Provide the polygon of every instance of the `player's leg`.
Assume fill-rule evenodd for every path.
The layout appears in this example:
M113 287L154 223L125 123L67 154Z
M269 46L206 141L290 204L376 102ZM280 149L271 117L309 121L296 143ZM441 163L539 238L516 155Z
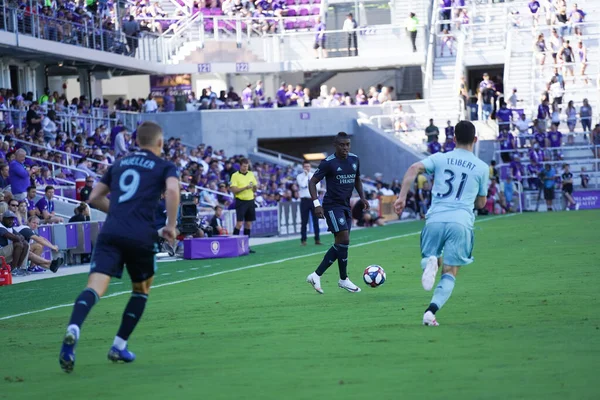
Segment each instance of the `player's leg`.
M340 231L335 237L335 244L338 250L338 263L340 279L339 280L338 286L350 292L361 292L360 288L350 281L347 274L348 252L350 241L350 231L352 222L350 213L345 210L340 211L335 213Z
M59 361L62 369L66 372L72 372L75 362L75 348L80 336L80 330L90 311L100 298L105 292L109 284L111 277L121 277L123 265L122 255L120 249L112 243L110 239L100 235L97 240L91 260L90 273L87 286L79 295L75 301L70 319L60 352Z
M319 219L316 215L314 211L314 207L311 203L310 205L310 209L309 209L312 220L313 226L315 244L317 245L321 245L320 236Z
M320 278L326 271L338 258L338 246L334 243L328 250L316 270L307 277L307 282L312 285L315 290L320 294L324 293L321 287ZM324 210L325 219L328 226L328 230L332 232L337 242L337 235L341 232L333 211L334 210Z
M122 315L122 321L107 357L114 362L120 361L127 362L131 362L135 360L135 354L131 352L127 349L127 343L132 333L139 322L144 312L153 280L156 267L155 255L152 251L145 249L141 250L135 246L136 251L127 253L124 260L129 274L132 281L132 293Z
M255 206L254 202L251 202L246 210L244 217L244 234L250 238L251 234L251 230L253 222L256 220L256 215ZM255 251L249 247L249 253L255 253Z
M430 223L425 225L421 233L420 240L421 256L422 254L421 267L423 271L421 280L423 288L427 291L432 290L440 263L443 246L443 235L446 223Z
M450 297L453 291L457 274L460 267L472 263L472 253L474 241L474 236L472 230L460 224L454 223L446 223L442 238L443 242L444 260L444 265L442 269L442 275L435 289L429 306L425 311L422 324L436 326L438 325L435 315L437 311L443 307Z
M306 245L307 235L307 226L310 213L311 200L306 198L302 198L300 202L301 226L301 245L304 246Z

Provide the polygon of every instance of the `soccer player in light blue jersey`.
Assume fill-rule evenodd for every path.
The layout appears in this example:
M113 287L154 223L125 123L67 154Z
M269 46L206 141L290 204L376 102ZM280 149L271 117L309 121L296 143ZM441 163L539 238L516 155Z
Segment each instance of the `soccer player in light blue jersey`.
M477 140L475 127L470 121L460 121L455 128L455 137L456 147L452 152L434 154L412 165L404 176L399 196L395 203L395 211L400 215L405 207L407 194L419 173L426 172L435 176L432 191L432 204L426 216L426 224L421 233L421 249L422 257L421 266L423 270L422 283L424 289L430 291L433 287L439 267L443 264L441 279L435 289L432 300L423 317L423 325L438 326L435 314L447 301L452 293L459 268L472 262L474 210L485 207L490 167L473 154L473 147Z

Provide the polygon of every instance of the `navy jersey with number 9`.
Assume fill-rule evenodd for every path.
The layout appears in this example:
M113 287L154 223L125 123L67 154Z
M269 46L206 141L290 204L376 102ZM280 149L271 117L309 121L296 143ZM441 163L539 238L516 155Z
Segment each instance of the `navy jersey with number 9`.
M178 178L177 170L174 164L161 158L146 150L140 150L116 161L102 177L101 182L107 185L110 189L110 203L109 212L105 223L102 228L101 234L105 234L133 239L143 245L153 246L157 236L157 232L154 226L156 207L165 188L166 179L170 177Z

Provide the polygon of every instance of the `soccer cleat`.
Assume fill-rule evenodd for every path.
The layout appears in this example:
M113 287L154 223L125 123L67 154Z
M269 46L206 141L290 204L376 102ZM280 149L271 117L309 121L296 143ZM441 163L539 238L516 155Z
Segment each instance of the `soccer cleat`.
M133 362L136 358L134 353L130 352L126 346L124 350L119 350L116 346L112 346L108 354L108 359L114 362L118 362L121 361L127 363Z
M72 373L75 363L75 347L77 343L78 338L76 332L68 329L64 337L63 342L60 353L59 360L60 365L63 370L67 373Z
M428 326L439 326L439 324L436 319L434 314L430 311L428 311L424 314L423 319L423 325Z
M64 264L64 260L62 257L58 257L57 259L52 261L50 266L50 270L54 273L56 273L59 268Z
M346 290L350 292L356 293L361 291L361 289L350 281L348 277L344 280L339 279L338 286L341 288Z
M434 256L430 256L426 261L426 265L423 272L422 277L422 285L424 290L429 291L433 288L438 269L438 259Z
M309 275L308 276L306 280L309 284L311 284L314 289L320 294L324 294L324 292L321 287L320 276L319 276L314 272Z

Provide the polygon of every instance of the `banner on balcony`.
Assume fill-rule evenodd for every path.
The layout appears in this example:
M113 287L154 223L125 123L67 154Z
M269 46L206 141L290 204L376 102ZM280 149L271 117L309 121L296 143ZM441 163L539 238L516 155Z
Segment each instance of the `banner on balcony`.
M178 75L150 75L150 90L153 96L157 98L162 97L164 94L166 89L170 88L172 92L171 95L188 95L192 90L192 79L191 74L180 74Z

